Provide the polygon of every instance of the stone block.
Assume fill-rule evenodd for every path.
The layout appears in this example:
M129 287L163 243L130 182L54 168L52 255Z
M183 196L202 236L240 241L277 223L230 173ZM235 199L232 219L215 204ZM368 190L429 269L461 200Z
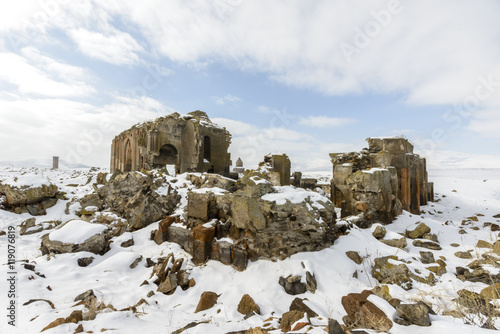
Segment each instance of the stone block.
M197 193L191 192L188 196L188 217L190 217L203 220L203 221L207 221L209 217L209 207L210 195L205 193Z
M193 236L195 240L198 240L203 242L210 243L213 239L215 235L216 230L214 226L207 227L203 225L198 225L193 228Z
M168 229L168 241L177 243L178 244L185 250L189 253L192 253L193 249L193 232L184 228L174 226L170 226Z
M302 173L300 172L294 172L293 177L293 185L296 187L300 187L302 177Z
M159 285L157 291L160 292L167 294L167 293L171 292L176 289L177 285L177 276L174 274L170 274L172 275L168 275L164 281Z
M231 207L235 226L240 229L251 230L263 230L266 226L266 221L264 216L259 206L259 202L257 199L243 196L234 196L232 200Z
M248 260L248 255L246 250L241 248L234 247L232 248L233 266L234 268L241 271L246 269Z
M220 261L224 264L229 265L233 262L232 259L232 249L231 251L232 246L229 242L221 241L223 242L219 242L219 257Z
M398 154L404 153L404 154L413 152L413 147L406 139L402 138L385 138L383 139L384 145L384 151L386 151L389 153L394 153Z
M212 246L211 242L206 242L199 240L195 239L193 242L193 262L197 265L203 264L204 263L208 260L212 250Z
M175 218L170 216L166 216L162 221L160 221L158 228L155 232L154 235L153 240L159 245L164 242L168 240L168 230L171 225L175 222Z
M218 261L220 260L219 253L219 244L216 240L212 241L211 248L210 259L216 260Z

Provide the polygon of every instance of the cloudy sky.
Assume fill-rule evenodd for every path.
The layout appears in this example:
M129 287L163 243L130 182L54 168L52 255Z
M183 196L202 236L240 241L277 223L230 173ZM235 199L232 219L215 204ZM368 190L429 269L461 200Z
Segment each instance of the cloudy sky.
M206 111L213 121L227 128L233 135L231 150L233 162L240 156L247 167L252 167L268 152L286 152L291 158L295 170L330 170L328 153L358 150L366 146L364 139L370 136L404 136L414 142L417 150L427 157L431 167L500 167L500 1L449 1L267 0L131 0L111 1L25 0L0 4L0 161L58 156L69 161L108 167L111 138L136 123L174 112L183 114L198 109Z

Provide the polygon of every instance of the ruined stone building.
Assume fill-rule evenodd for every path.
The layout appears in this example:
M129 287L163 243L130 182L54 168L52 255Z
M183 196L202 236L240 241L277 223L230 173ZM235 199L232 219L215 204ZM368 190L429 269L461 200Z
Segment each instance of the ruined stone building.
M231 139L231 135L226 129L222 128L211 122L206 113L202 111L189 112L185 117L175 113L147 122L136 125L115 137L112 143L111 152L111 171L120 170L125 172L165 167L167 165L175 165L176 173L193 172L210 172L228 176L231 163L228 149Z
M360 152L342 153L334 153L330 154L333 165L333 178L331 188L331 198L336 207L342 207L342 216L364 214L364 218L368 220L376 220L387 223L391 222L403 209L418 214L421 205L433 200L433 183L428 182L428 176L426 166L426 160L413 153L413 145L407 140L403 138L367 138L369 148Z

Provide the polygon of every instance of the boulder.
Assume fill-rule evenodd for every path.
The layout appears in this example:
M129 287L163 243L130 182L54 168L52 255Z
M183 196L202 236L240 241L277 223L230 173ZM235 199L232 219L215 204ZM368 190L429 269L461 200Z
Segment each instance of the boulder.
M477 248L489 248L489 249L493 248L493 245L492 244L488 242L483 240L479 240L476 245Z
M167 294L172 293L176 288L178 284L177 281L177 275L173 274L169 274L165 279L158 287L157 291L160 292ZM213 306L213 305L209 307L209 308ZM201 298L200 301L201 303Z
M406 238L402 238L400 239L396 239L384 240L380 239L381 242L389 246L397 248L404 249L407 245L407 243Z
M442 249L440 245L434 242L428 241L415 240L414 239L413 244L416 247L420 247L429 249L434 250L440 250Z
M430 233L431 229L424 223L420 223L414 230L407 230L406 233L407 237L413 239L421 238L424 234L429 233Z
M39 203L50 198L55 198L58 194L58 187L53 184L45 185L45 184L38 187L18 187L0 183L0 193L6 196L6 204L9 206L20 206Z
M401 319L405 320L408 325L413 324L419 326L431 326L431 323L429 315L429 308L421 302L416 304L401 304L396 307L397 314Z
M79 258L77 261L78 266L82 267L86 267L88 266L93 262L94 258L95 257L82 257L84 258Z
M69 221L52 232L42 236L41 249L43 255L51 253L59 254L64 253L74 253L82 251L91 252L95 254L104 254L109 248L109 242L105 231L108 229L105 225L89 223L81 220L72 220Z
M334 319L328 319L328 334L345 334L345 332L342 328L338 321Z
M218 295L214 292L208 291L206 291L201 294L200 299L196 308L195 313L197 313L211 308L216 304L218 299Z
M301 282L301 276L295 275L291 275L286 278L282 277L280 277L279 282L280 285L284 288L286 293L291 295L295 295L305 293L307 290L306 283Z
M500 255L500 240L496 241L493 245L493 247L492 252L498 255Z
M255 328L251 328L247 330L244 334L268 334L270 333L266 330L261 328L262 327L257 327Z
M315 312L309 307L304 303L303 299L299 298L295 298L292 302L289 308L289 311L299 311L305 313L306 313L309 318L313 318L318 316L319 315Z
M347 251L346 253L347 257L357 264L359 265L360 264L363 262L363 258L360 256L358 252L354 251Z
M379 225L378 224L372 234L376 239L380 239L384 238L386 234L386 230L383 226Z
M393 324L391 320L386 316L384 312L367 299L373 292L366 290L361 293L351 293L343 297L341 301L344 308L347 314L344 318L344 322L347 327L372 329L377 331L386 332L392 328Z
M455 252L454 255L459 258L464 259L472 259L472 254L471 256L470 252L458 251L459 252Z
M435 262L434 254L432 252L426 251L420 251L421 262L424 264L430 264Z
M415 278L415 276L408 268L405 264L401 263L392 263L394 262L398 262L398 258L394 256L387 256L374 259L374 265L372 269L372 276L376 279L383 284L396 284L402 287L403 289L408 290L412 288L412 278Z
M78 323L78 322L83 320L83 312L80 310L74 310L68 317L64 318L59 318L55 320L48 325L40 331L42 332L49 329L56 327L62 324L71 323Z
M244 315L256 313L254 314L260 314L260 308L248 294L244 294L239 303L237 308L238 312Z
M308 271L306 273L306 290L314 294L317 289L317 282L315 276Z
M500 283L495 283L481 290L480 295L486 299L500 299Z
M284 333L288 332L292 330L292 325L298 321L304 318L305 314L304 312L296 311L288 311L282 315L282 317L280 321L280 328Z

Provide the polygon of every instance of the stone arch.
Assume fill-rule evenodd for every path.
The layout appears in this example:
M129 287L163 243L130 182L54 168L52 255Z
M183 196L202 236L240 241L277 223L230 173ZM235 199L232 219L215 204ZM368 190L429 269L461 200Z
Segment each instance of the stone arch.
M127 172L132 171L132 151L130 139L128 139L125 144L124 151L124 172Z
M159 156L154 157L154 167L165 167L165 165L174 165L178 164L178 151L176 147L174 145L170 144L165 144L160 148L159 152Z

